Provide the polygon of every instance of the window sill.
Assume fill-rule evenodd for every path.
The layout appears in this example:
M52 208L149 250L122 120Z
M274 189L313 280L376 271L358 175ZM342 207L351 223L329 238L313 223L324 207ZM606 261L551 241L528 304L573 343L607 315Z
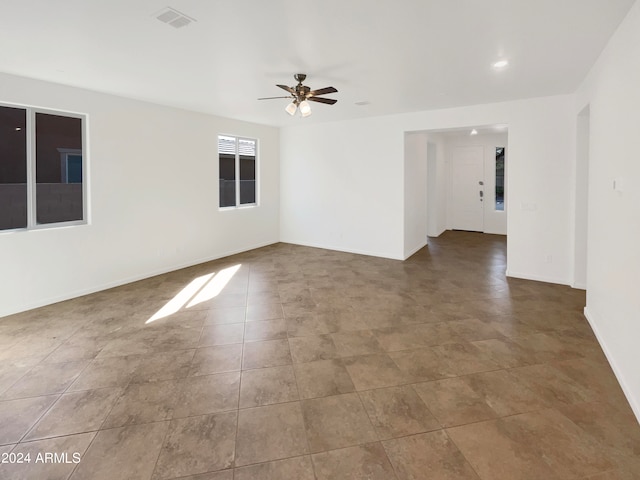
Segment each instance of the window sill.
M220 207L219 207L218 211L226 211L245 210L252 209L257 207L260 206L256 203L257 204L246 204L238 206Z
M81 226L86 226L90 224L85 221L74 221L72 222L64 222L52 224L46 224L38 225L31 227L18 228L10 229L0 230L0 236L14 233L31 232L54 230L76 227Z

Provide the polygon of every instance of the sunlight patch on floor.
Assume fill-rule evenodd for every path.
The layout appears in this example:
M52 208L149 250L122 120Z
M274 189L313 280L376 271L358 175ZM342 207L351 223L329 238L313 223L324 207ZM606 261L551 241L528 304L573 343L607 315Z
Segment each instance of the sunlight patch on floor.
M219 295L240 268L241 264L226 268L217 273L213 272L199 277L193 280L151 317L144 324L148 324L176 313L186 305L186 308L190 308L203 302L209 301Z
M241 265L234 265L236 266L226 268L217 273L198 293L185 308L190 308L201 303L212 299L219 295L231 279L239 269Z
M156 320L164 318L177 312L214 276L214 272L197 278L192 281L186 286L157 312L144 323L148 324Z

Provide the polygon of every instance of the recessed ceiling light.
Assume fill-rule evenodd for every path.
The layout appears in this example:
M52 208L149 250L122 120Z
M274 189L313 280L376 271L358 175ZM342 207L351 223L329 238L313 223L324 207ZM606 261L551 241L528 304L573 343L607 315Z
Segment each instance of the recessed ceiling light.
M504 67L508 66L509 63L508 60L504 59L502 60L496 61L493 65L494 68L504 68Z
M355 105L360 106L365 106L370 104L372 102L368 101L364 100L365 101L359 101L355 102Z
M470 133L470 135L477 135L478 133L478 132L474 127Z

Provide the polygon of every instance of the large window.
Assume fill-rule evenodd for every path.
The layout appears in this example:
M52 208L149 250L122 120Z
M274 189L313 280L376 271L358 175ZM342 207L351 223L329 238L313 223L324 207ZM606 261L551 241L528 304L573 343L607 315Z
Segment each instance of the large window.
M0 106L0 230L32 228L46 225L83 223L86 218L84 140L83 127L84 119L80 116L29 108L10 106Z
M220 135L218 139L219 169L219 208L257 205L256 167L257 145L256 139L251 139Z

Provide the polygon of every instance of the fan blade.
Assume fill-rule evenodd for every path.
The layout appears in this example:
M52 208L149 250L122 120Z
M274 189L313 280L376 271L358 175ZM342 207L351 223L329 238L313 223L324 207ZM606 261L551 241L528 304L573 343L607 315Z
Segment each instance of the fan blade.
M311 91L307 93L307 97L321 95L332 93L336 93L339 91L333 87L327 87L320 89Z
M295 94L295 92L292 88L285 85L275 85L278 87L292 94Z
M308 97L307 100L332 105L334 104L338 101L334 99L323 98L319 97Z
M290 99L293 97L289 96L279 96L275 97L266 97L258 98L258 100L275 99L280 99L285 98Z

